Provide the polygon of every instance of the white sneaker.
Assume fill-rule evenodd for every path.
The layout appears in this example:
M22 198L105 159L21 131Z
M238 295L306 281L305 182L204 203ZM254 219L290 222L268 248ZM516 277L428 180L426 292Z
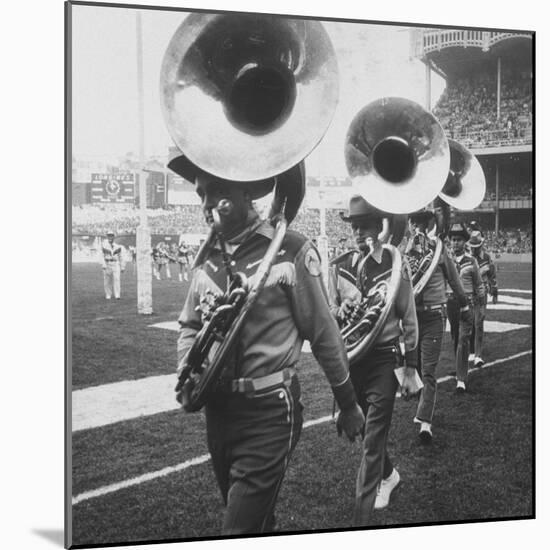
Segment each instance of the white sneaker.
M481 357L477 356L474 359L474 366L476 367L480 367L485 364L484 360Z
M186 274L185 272L184 277L185 281L188 281L189 280L187 272Z
M456 392L457 393L463 393L466 391L466 387L464 382L462 381L457 381Z
M431 429L431 424L426 422L421 422L421 426L419 434L419 436L421 443L427 444L431 443L433 437Z
M469 355L468 359L470 362L474 361L475 357L476 356L472 353L470 354Z
M179 281L181 282L183 281L181 272L178 276Z
M385 508L389 505L390 497L392 492L397 486L400 482L400 476L397 470L394 468L392 472L388 478L382 480L380 484L374 506L374 510L380 510Z

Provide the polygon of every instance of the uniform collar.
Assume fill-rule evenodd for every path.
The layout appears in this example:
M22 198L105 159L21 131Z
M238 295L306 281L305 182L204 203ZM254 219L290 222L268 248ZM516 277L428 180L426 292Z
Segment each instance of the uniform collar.
M383 252L383 248L381 245L380 247L372 251L370 255L378 264L381 264L382 260Z
M257 215L246 228L240 233L234 237L226 241L226 246L228 254L233 254L236 250L254 235L258 234L268 238L268 239L272 240L274 235L274 228L268 221L260 219ZM220 250L221 248L217 239L213 246L214 249Z

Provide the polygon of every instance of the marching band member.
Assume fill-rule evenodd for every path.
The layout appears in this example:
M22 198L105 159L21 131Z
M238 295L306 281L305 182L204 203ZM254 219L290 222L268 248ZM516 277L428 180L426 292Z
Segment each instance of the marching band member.
M159 272L160 274L162 271L162 267L165 266L166 268L166 278L171 280L170 264L169 266L170 256L168 246L166 243L162 242L163 243L159 243L159 261L160 265Z
M416 387L414 380L416 374L418 329L409 270L404 262L401 275L402 279L396 299L372 349L358 364L350 366L350 375L361 407L366 417L362 458L357 480L354 525L369 525L373 509L382 509L388 506L392 491L400 483L400 475L393 466L386 448L396 393L399 384L394 371L402 362L399 339L404 337L406 370L401 389L402 396L406 398L414 392ZM379 235L382 230L384 213L374 208L362 196L353 196L350 200L348 216L342 216L343 221L350 222L358 250L348 254L335 265L329 284L329 294L333 313L342 322L348 317L353 308L361 299L361 292L357 287L357 267L359 260L369 255L366 264L365 292L390 273L392 262L389 252L382 248Z
M275 529L274 509L279 490L291 455L299 439L303 422L299 383L296 368L304 339L309 340L314 355L324 371L341 410L336 427L352 440L363 431L364 417L357 403L349 374L346 352L336 323L331 314L321 276L320 258L312 243L298 232L287 231L265 284L242 329L233 359L221 375L216 392L206 403L207 439L215 473L226 506L222 531L224 535L269 532ZM228 281L225 258L236 271L244 273L247 278L253 277L274 235L274 229L270 223L260 219L251 202L270 192L274 179L267 180L267 185L222 180L199 169L182 156L170 162L169 167L196 185L206 220L212 224L214 211L220 204L218 229L226 243L224 252L219 243L207 248L194 271L186 301L179 319L181 327L177 348L179 375L187 368L186 357L203 322L201 309L225 291ZM304 178L303 164L285 173L295 179ZM185 406L186 395L177 396Z
M160 251L159 245L152 247L151 258L152 256L153 273L154 277L158 280L160 280L160 270L161 266Z
M183 242L181 242L178 247L177 252L177 259L179 266L179 281L182 282L182 280L189 281L188 273L190 264L190 251L188 246Z
M442 250L436 266L432 274L416 300L416 310L419 330L418 361L421 368L422 380L424 385L421 391L419 403L414 421L420 424L419 438L422 443L432 443L432 423L436 401L437 385L435 374L440 355L446 321L446 305L447 301L446 284L450 286L460 307L460 316L465 322L471 316L468 305L468 301L454 262L451 258L446 246L442 242ZM419 254L419 260L427 254L429 250L435 250L435 243L429 239L427 232L429 227L435 220L435 214L427 209L410 215L409 220L412 236L409 243L408 257L412 258L415 253ZM414 250L417 246L422 250Z
M169 263L168 265L168 269L170 268L171 264L176 264L177 260L178 247L176 243L171 243L171 244L167 246L167 251Z
M479 270L485 291L484 296L479 299L474 309L474 322L473 333L470 342L470 351L474 353L474 366L478 367L484 364L482 357L483 340L484 332L484 324L487 302L487 296L491 294L493 304L497 303L498 297L498 286L496 278L496 268L490 256L483 247L484 240L480 231L475 230L470 233L470 238L467 244L471 254L478 264Z
M114 243L115 233L110 230L107 234L107 242L103 242L102 247L102 264L104 283L104 288L106 299L110 300L113 294L116 300L120 299L121 289L121 274L125 268L121 245Z
M465 227L461 222L450 225L449 236L456 266L465 292L468 298L470 314L469 318L461 317L461 308L458 296L453 293L449 295L447 304L449 320L456 357L456 376L457 380L456 393L465 393L468 370L468 358L469 344L473 326L473 312L475 304L484 299L485 291L476 260L466 252L465 247L470 235Z

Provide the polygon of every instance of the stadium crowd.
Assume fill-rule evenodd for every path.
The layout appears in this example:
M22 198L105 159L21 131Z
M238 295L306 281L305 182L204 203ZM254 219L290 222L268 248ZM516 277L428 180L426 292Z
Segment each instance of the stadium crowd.
M502 76L500 117L497 116L497 95L496 76L483 73L450 81L433 111L451 138L456 139L468 147L476 147L531 143L532 111L531 81L530 76L506 73Z
M532 235L532 231L525 229L517 229L515 230L500 230L497 235L496 232L488 230L483 232L485 240L483 245L488 252L498 255L504 253L520 254L527 253L531 253L533 248Z
M134 235L139 222L139 216L136 210L128 209L117 211L115 216L113 211L100 207L73 208L73 235L83 235L104 236L109 229L120 235ZM208 229L199 206L193 205L186 205L167 210L148 210L148 217L152 235L175 235L185 233L206 234ZM494 231L484 230L487 251L495 253L527 253L532 251L532 232L528 229L501 230L497 236ZM343 247L354 244L349 224L342 221L339 209L326 209L326 228L329 247L333 256ZM298 231L315 241L320 233L321 226L319 209L301 209L291 224L291 229Z

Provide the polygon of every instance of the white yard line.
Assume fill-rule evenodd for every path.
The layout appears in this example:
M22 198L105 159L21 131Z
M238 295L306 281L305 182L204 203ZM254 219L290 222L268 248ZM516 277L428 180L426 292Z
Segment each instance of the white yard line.
M530 297L527 298L512 296L501 294L499 297L498 302L501 303L532 306L532 298Z
M503 303L499 303L495 304L490 303L487 305L487 309L492 310L515 311L532 311L532 305L516 305Z
M168 467L119 482L101 487L97 489L85 492L73 497L72 504L75 505L81 502L99 497L127 488L134 486L175 473L206 462L210 460L210 455L205 454L186 461L174 466ZM483 369L502 364L527 355L532 354L532 350L528 350L513 355L490 362L480 367L472 368L468 371L471 373ZM331 421L333 416L329 415L305 422L303 427L306 428ZM454 379L454 376L445 376L437 379L438 384Z
M176 382L175 374L170 375L152 376L143 379L119 382L77 390L72 392L72 432L103 426L117 422L173 410L179 407L176 401L174 389Z
M72 395L72 431L77 432L82 430L95 428L119 422L174 410L178 408L174 392L176 381L174 374L154 376L131 381L124 381L92 387L74 391ZM485 333L502 333L531 327L531 325L496 321L485 321ZM305 342L302 349L303 353L311 353L309 342ZM450 330L447 322L446 331Z
M499 293L508 292L510 292L522 294L532 294L532 290L512 289L499 289Z

